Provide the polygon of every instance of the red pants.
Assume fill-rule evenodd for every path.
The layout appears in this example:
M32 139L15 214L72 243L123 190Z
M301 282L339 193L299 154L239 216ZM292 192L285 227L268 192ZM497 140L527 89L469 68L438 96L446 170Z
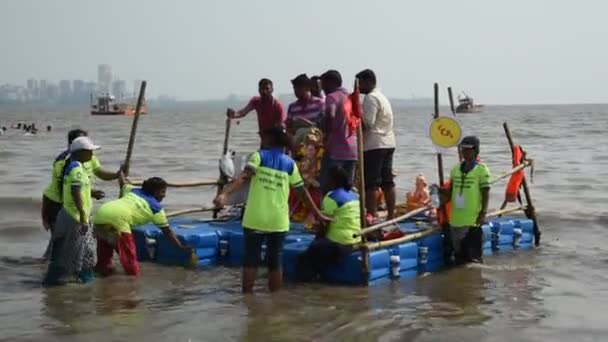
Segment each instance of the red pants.
M114 249L118 253L121 264L126 274L135 276L139 275L139 265L137 260L136 245L132 234L128 233L122 233L119 238L115 248L103 239L99 238L97 240L97 259L96 271L103 275L109 275L113 273L113 265L112 260Z

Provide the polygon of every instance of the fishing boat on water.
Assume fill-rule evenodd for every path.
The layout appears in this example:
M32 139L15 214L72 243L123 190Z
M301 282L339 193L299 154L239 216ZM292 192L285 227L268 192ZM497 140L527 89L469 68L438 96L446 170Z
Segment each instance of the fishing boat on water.
M458 97L459 104L456 109L456 113L479 113L483 111L484 105L476 104L474 103L474 99L463 92L463 94Z
M115 97L108 93L98 95L95 102L93 100L93 96L91 96L91 115L124 115L129 116L134 115L136 110L135 105L128 101L116 101ZM140 110L140 114L147 114L147 108L144 101Z

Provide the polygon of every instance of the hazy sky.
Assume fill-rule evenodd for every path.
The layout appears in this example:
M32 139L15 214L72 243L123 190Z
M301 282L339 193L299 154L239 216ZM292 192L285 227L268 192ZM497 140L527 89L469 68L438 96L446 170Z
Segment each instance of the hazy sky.
M108 63L123 80L148 79L150 95L171 94L183 99L221 98L230 93L255 94L259 77L274 79L276 92L291 92L289 80L299 73L317 74L330 68L339 70L350 88L355 73L366 67L375 69L384 92L393 97L432 96L432 83L438 81L443 87L450 85L457 91L465 89L481 102L498 104L596 102L608 102L608 2L603 0L464 0L406 1L311 0L307 1L273 0L210 1L204 0L100 0L0 0L0 29L2 40L0 64L0 83L24 83L29 76L52 80L81 78L96 80L96 64Z

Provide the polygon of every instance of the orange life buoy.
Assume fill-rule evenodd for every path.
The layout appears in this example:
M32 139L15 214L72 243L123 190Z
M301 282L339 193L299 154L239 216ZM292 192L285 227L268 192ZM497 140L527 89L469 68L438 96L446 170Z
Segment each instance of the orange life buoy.
M447 225L449 222L450 217L451 203L449 198L448 200L444 205L445 213L445 215L443 211L439 210L437 212L437 216L439 224L443 226L443 225ZM449 190L451 187L451 180L448 180L443 184L442 189L445 190Z
M513 202L517 201L519 190L523 181L524 177L524 171L523 169L513 174L512 174L507 185L506 189L506 193L505 202ZM520 145L515 145L512 154L514 168L520 165L525 159L525 154Z

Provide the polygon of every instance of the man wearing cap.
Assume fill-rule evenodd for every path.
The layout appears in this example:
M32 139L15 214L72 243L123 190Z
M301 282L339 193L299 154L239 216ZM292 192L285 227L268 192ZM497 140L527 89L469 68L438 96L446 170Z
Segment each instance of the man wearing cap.
M295 142L297 146L312 126L316 126L322 115L325 102L320 98L312 96L311 89L312 82L306 74L301 74L291 80L293 88L297 101L290 104L288 108L286 124L288 132L295 136Z
M458 146L463 157L463 162L453 168L450 173L451 185L443 199L450 198L451 208L449 221L450 225L450 232L456 265L471 262L482 262L482 253L483 235L481 227L485 219L489 200L490 183L490 170L486 165L476 161L480 148L480 140L474 136L466 136Z
M94 151L100 148L87 137L82 136L75 139L70 146L70 157L66 162L62 171L63 176L61 184L63 202L52 235L52 245L51 258L46 276L42 284L48 286L61 285L63 276L76 276L83 282L87 282L93 279L92 269L94 265L94 243L92 233L89 227L89 219L92 207L91 186L91 181L84 166L85 163L91 160Z
M69 132L67 137L68 141L68 148L57 156L53 162L51 180L43 193L41 215L44 229L52 232L58 214L62 206L62 192L61 185L63 177L63 170L66 162L70 156L70 146L75 139L82 136L88 136L87 132L81 129L74 129ZM91 182L91 189L94 185L95 177L108 181L117 179L120 171L112 172L106 170L102 168L99 159L93 154L90 160L84 163L83 165ZM93 189L91 194L94 199L102 199L105 195L103 191ZM50 252L50 240L43 258L47 259Z
M376 75L371 69L366 69L355 75L359 82L361 94L366 94L362 104L363 112L362 116L364 140L364 170L366 193L366 210L375 219L377 211L377 199L381 188L386 200L387 212L387 220L393 219L396 199L393 169L393 156L396 144L393 128L393 112L390 102L377 86Z

